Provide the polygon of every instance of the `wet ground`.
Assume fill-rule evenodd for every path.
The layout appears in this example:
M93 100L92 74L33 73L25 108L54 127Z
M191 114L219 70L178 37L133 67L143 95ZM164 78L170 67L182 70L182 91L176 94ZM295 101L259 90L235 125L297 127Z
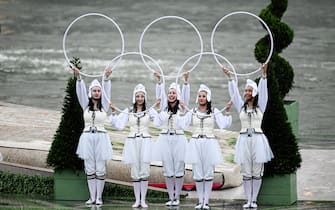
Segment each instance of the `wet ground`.
M98 207L96 206L85 206L83 201L57 201L45 199L41 199L18 196L8 195L0 195L0 209L86 209L97 210L99 209L104 210L111 209L115 210L122 209L133 209L131 206L132 202L121 201L113 200L106 200L103 206ZM321 209L326 210L335 209L335 201L299 201L293 205L287 206L261 206L257 209L267 210L278 209L301 210L303 209L316 210ZM167 207L162 203L149 203L147 210L164 210L168 209L183 210L193 210L196 202L191 202L194 200L186 200L182 201L180 206L171 208ZM213 201L210 209L222 209L227 210L242 209L243 200L222 200L220 201Z

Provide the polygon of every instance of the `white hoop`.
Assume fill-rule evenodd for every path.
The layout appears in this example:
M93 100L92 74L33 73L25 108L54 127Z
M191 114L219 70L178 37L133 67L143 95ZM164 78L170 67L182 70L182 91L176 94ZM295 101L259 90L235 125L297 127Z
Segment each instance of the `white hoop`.
M156 60L155 60L151 57L145 54L137 52L128 52L121 54L115 57L111 62L112 64L115 60L119 59L124 56L129 55L140 55L142 58L143 56L151 60L158 68L161 74L162 82L163 85L165 85L165 80L163 72L160 66ZM139 112L136 113L138 115L149 111L149 109L153 108L156 104L155 102L150 108L145 111ZM126 113L122 110L117 107L115 107L118 112ZM103 94L105 98L106 96L104 89L103 88ZM106 98L105 99L110 103L110 99ZM150 69L149 69L150 71L155 72L154 70ZM128 114L136 114L134 113L127 113Z
M207 55L214 55L214 58L215 56L217 62L218 62L216 56L220 56L219 57L227 62L233 71L234 76L235 74L235 79L237 83L238 81L238 80L236 72L234 67L228 59L221 55L217 53L213 52L201 52L203 53L198 53L194 55L193 55L184 61L184 62L181 66L178 71L178 74L179 75L182 70L187 63L194 58L198 56ZM176 78L176 84L178 84L178 80L179 76L178 76ZM223 65L220 63L218 63L222 69Z
M66 50L66 40L68 32L74 23L81 19L82 18L89 16L98 16L103 17L107 19L113 23L118 30L120 34L121 40L121 55L124 51L124 37L122 32L120 28L116 22L114 20L107 16L103 14L97 13L88 13L78 17L70 23L65 32L63 38L63 50L64 56L67 62L72 69L73 65L70 61L67 55ZM89 77L100 77L104 75L92 75L84 73L80 71L79 73L84 76ZM107 68L109 65L106 67ZM115 65L117 65L116 63Z
M211 49L214 54L215 52L214 45L214 36L217 28L222 21L228 17L237 14L244 14L252 16L259 20L263 25L266 29L270 38L270 51L268 56L265 62L267 64L269 61L273 53L273 49L274 45L273 37L271 31L267 25L261 18L254 14L249 12L241 11L237 11L228 14L221 18L216 24L212 32L211 37ZM238 73L234 72L239 76L248 76L253 74L261 70L261 67L259 67L259 68L252 72L243 74L242 73ZM218 64L220 65L219 61L217 59L215 54L214 55L215 59Z
M200 44L200 51L202 54L203 50L203 41L201 35L199 31L193 23L186 19L182 17L178 16L163 16L154 20L146 26L140 37L139 46L139 51L142 55L142 42L145 33L149 28L150 26L159 21L165 19L169 19L169 18L181 20L189 24L196 32L199 38ZM196 63L190 70L191 72L199 64L201 57L201 55ZM150 67L145 60L143 56L142 59L142 60L148 69L152 69ZM170 75L164 77L168 78L172 77L173 78L177 76Z
M219 56L219 57L227 62L233 71L233 72L235 76L236 83L238 83L238 80L236 72L234 67L228 59L221 55L214 52L201 52L203 53L198 53L190 57L184 61L184 62L179 69L178 74L179 75L182 70L187 63L194 58L198 56L207 55L214 55L214 57ZM187 107L185 105L185 107L187 111L192 111ZM227 108L225 106L224 108L219 111L222 112ZM180 77L176 77L176 84L178 84L178 78ZM219 64L221 68L224 66L219 63Z

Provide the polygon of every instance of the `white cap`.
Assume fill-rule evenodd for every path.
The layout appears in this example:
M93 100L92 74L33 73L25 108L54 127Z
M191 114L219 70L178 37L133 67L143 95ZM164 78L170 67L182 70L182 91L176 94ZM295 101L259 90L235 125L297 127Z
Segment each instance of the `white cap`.
M169 89L170 90L171 89L175 89L177 93L177 98L179 101L181 97L181 93L180 86L174 82L170 84Z
M199 92L204 91L208 94L207 95L206 97L208 102L212 101L211 100L211 91L206 85L202 84L201 84L198 90L197 94L199 94ZM196 103L198 102L198 98L197 100L198 96L196 99Z
M96 87L100 87L101 90L102 87L100 83L97 79L94 79L91 83L89 87L88 96L90 99L92 97L92 93L91 93L93 88Z
M245 89L249 86L253 88L252 95L252 97L255 97L257 95L257 91L258 91L257 85L253 80L249 79L247 79L245 87Z
M135 86L133 93L133 99L132 101L134 105L136 101L135 98L137 93L139 92L143 92L145 97L145 101L147 101L147 95L145 87L143 84L139 84Z

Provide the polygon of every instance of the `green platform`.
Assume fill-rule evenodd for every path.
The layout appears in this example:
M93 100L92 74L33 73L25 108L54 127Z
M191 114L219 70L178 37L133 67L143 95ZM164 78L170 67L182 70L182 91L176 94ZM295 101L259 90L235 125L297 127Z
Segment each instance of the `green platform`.
M297 185L296 174L289 174L284 176L264 177L263 178L262 186L258 198L258 203L261 205L290 205L297 202ZM291 125L293 134L298 138L299 132L299 103L296 101L286 101L284 106L288 117L288 121Z
M288 122L290 122L292 129L292 131L296 138L300 137L299 136L299 103L296 101L285 101L284 106L285 109L288 117Z
M262 181L263 180L261 189L258 197L258 201L257 202L261 205L290 205L297 202L297 189L296 174L289 174L289 175L269 177L263 177Z
M54 196L55 200L74 200L72 201L79 200L86 200L89 198L89 194L87 184L87 179L85 174L84 171L62 170L57 170L54 174Z

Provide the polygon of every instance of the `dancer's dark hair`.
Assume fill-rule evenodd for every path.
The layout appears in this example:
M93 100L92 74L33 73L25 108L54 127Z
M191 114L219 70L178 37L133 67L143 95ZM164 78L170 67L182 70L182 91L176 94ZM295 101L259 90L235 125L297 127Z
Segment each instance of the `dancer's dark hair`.
M257 94L254 98L253 96L253 110L257 113L256 107L257 109L258 105L258 96ZM245 112L247 112L247 109L248 101L247 99L244 103L244 106L243 104L242 109L244 109Z
M179 100L176 100L176 102L175 106L173 107L172 108L171 104L175 103L175 102L168 102L168 107L167 108L168 110L166 111L171 112L174 114L176 114L179 108Z
M142 107L141 108L143 109L139 110L142 112L146 110L146 103L145 99ZM136 112L137 108L137 103L136 101L133 105L133 109L132 112Z

